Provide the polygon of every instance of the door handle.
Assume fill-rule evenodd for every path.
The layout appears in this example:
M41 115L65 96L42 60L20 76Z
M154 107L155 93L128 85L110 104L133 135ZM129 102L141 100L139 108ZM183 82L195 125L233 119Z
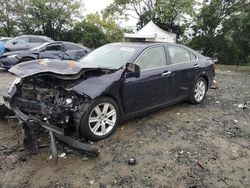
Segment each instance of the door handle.
M199 64L194 64L194 68L198 68L199 66Z
M162 76L165 76L171 74L171 71L166 71L162 73Z

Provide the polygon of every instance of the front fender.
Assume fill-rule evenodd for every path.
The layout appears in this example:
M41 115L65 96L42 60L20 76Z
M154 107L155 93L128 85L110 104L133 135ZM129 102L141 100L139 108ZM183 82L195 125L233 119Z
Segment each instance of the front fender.
M102 95L105 95L110 94L113 96L117 96L117 91L121 92L120 91L124 79L123 72L125 72L121 69L119 70L109 74L104 75L97 77L91 77L87 79L68 89L76 92L82 95L86 95L90 97L92 99L94 99Z

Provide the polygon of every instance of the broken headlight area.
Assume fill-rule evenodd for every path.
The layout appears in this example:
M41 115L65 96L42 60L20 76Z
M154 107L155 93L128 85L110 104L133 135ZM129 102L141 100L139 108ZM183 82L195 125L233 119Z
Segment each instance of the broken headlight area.
M14 106L27 115L34 115L40 119L50 124L55 125L70 125L73 121L73 113L77 111L83 103L87 100L85 96L80 96L72 91L67 91L64 87L64 82L51 78L44 78L37 77L33 78L27 78L23 80L21 84L18 85L17 91L12 101L12 107Z
M65 135L64 128L73 128L76 130L77 125L75 125L75 117L82 112L82 106L88 102L88 97L66 89L70 84L74 84L75 81L63 80L52 77L42 77L38 76L36 77L25 78L13 86L16 87L12 99L6 98L10 103L10 105L22 123L23 133L23 143L25 147L35 153L37 153L37 137L35 133L38 127L35 125L39 125L48 130L51 138L51 148L53 157L57 157L56 138L62 141L69 146L82 153L96 158L100 153L93 147L91 147L84 143L78 141L70 136Z

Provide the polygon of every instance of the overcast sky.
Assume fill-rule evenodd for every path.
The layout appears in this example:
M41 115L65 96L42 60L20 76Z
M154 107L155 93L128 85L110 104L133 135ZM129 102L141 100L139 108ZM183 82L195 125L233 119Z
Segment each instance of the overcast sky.
M112 3L113 0L84 0L84 9L85 9L87 14L92 13L99 12L103 9L105 9L108 5Z
M87 14L99 12L104 9L114 1L112 0L84 0L84 4L85 14ZM132 18L131 19L125 22L126 21L124 21L120 23L122 27L135 27L137 22L137 20Z

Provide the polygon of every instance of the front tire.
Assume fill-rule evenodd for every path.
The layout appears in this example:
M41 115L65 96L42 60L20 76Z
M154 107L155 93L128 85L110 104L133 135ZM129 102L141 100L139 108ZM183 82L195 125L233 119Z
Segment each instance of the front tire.
M81 122L80 129L81 134L88 139L93 141L97 141L106 138L112 134L115 130L119 122L120 117L118 105L116 103L113 99L105 97L97 99L93 101L86 113L82 116Z
M196 82L193 89L191 97L191 100L190 101L194 104L200 104L204 99L206 95L208 85L206 81L203 77L199 77Z

